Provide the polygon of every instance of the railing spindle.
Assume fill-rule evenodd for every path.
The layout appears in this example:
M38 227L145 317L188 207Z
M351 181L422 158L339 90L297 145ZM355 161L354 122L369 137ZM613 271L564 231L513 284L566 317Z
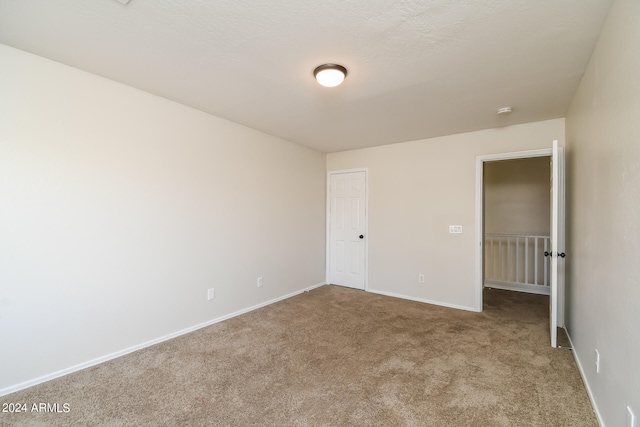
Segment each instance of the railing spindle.
M529 279L528 273L529 259L528 253L529 241L529 236L525 237L525 284L529 283L528 279Z
M519 239L516 235L515 239L516 247L516 251L515 270L515 282L518 283L519 281L519 266L520 262L519 251Z
M533 273L533 283L538 284L538 238L536 237L533 255L533 263L536 267L535 271Z
M544 266L544 286L549 286L548 279L548 274L547 269L548 265L548 261L547 257L545 257ZM548 238L545 238L544 243L544 251L548 251Z

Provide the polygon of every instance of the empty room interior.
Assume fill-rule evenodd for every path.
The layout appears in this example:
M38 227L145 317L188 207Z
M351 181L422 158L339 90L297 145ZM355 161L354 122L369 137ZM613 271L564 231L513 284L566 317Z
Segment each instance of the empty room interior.
M327 2L297 1L0 0L0 425L588 425L640 427L640 0L612 0Z

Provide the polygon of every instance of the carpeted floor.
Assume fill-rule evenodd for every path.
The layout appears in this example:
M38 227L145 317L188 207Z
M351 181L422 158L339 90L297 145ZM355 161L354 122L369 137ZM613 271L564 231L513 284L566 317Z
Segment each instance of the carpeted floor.
M468 312L377 295L335 286L325 286L295 297L47 383L0 398L0 402L68 403L69 413L0 413L0 425L155 426L173 425L282 426L598 426L571 351L548 347L548 297L497 290L485 290L484 313Z

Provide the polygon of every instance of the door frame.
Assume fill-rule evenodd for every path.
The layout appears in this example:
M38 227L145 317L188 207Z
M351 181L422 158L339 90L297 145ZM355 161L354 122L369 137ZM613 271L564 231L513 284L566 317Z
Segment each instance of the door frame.
M331 195L331 187L330 183L332 175L360 172L364 172L365 176L365 214L364 233L365 237L364 242L364 291L368 291L368 246L369 234L368 229L369 207L369 187L368 168L356 168L352 169L334 170L327 171L326 192L326 260L325 283L330 284L330 274L331 250L331 205L330 201Z
M533 150L482 155L476 157L476 257L475 274L476 278L475 291L475 310L482 313L483 303L483 297L482 297L484 273L484 253L483 242L484 238L483 215L484 183L483 179L484 163L493 161L522 159L526 158L547 157L552 158L553 154L553 148L546 148ZM559 327L564 327L564 274L558 273L558 282L557 321ZM563 245L564 239L564 206L561 206L559 218L560 233L559 242ZM564 194L564 178L562 175L559 182L559 191L560 203L563 204ZM562 146L558 149L562 153Z

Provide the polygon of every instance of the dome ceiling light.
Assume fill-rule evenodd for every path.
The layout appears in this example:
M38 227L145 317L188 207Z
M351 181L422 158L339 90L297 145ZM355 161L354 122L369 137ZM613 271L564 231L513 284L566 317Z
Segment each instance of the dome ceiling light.
M320 85L327 87L334 87L339 85L343 82L346 77L347 73L347 69L341 65L333 64L324 64L317 67L313 72L314 76Z
M508 114L512 112L512 108L510 107L503 107L497 110L497 115L503 115Z

